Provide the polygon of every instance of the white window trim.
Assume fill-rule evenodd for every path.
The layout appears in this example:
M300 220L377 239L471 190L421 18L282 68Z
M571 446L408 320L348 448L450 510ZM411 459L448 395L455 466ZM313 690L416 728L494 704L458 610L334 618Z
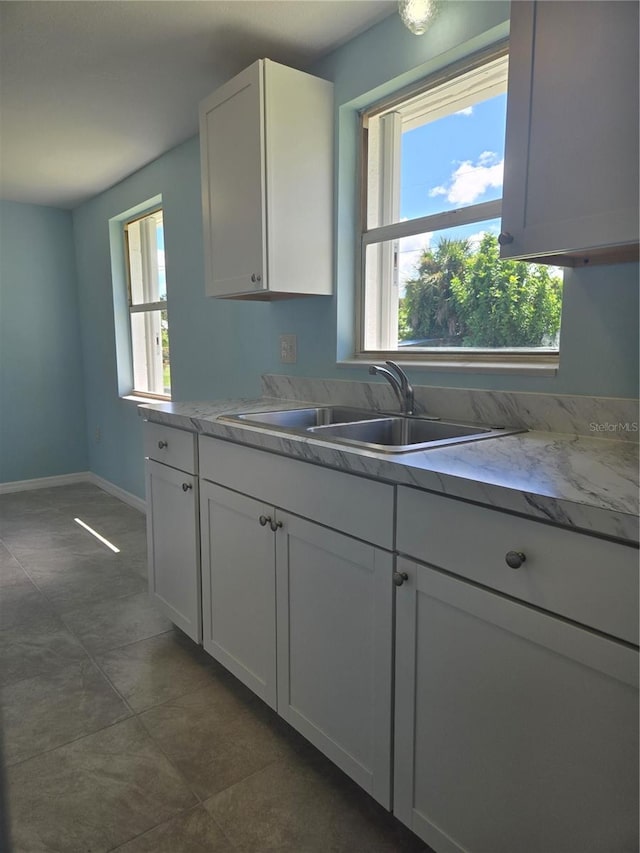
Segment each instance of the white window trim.
M380 184L379 214L381 220L398 217L391 185L399 170L400 119L416 126L424 120L424 92L442 86L445 105L432 104L429 109L430 121L451 112L451 101L461 110L477 98L479 84L488 98L502 91L500 59L508 55L508 44L506 40L430 77L428 81L369 107L361 113L361 200L358 228L359 253L356 275L356 348L353 358L341 361L339 365L348 366L366 361L390 358L413 366L431 369L506 373L525 372L540 375L555 375L559 362L559 351L555 349L526 348L493 350L469 348L391 348L397 339L398 286L396 252L389 249L393 242L403 238L501 217L502 199L482 203L406 221L367 228L368 157L366 131L368 119L381 113L394 117L382 132L386 138L379 166L383 178ZM367 246L381 245L377 265L379 272L373 294L369 288L369 316L365 317L366 258ZM364 349L367 323L375 328L380 349ZM459 78L473 69L479 70L474 82L462 86Z
M163 207L161 203L122 221L125 269L127 285L127 296L129 316L129 334L132 365L133 386L129 397L167 401L171 401L171 394L163 394L141 390L135 387L135 373L133 365L133 338L131 326L131 315L138 313L143 314L150 314L155 311L169 310L167 300L137 303L133 303L128 237L128 229L131 224L144 220L159 211L163 211ZM150 266L143 280L149 282L157 278L157 270L155 266ZM151 353L147 352L146 365L154 365L155 361ZM142 255L143 265L148 266L149 253L143 250ZM145 334L145 344L148 351L151 345L149 334ZM141 237L143 241L148 237L147 229L141 229Z

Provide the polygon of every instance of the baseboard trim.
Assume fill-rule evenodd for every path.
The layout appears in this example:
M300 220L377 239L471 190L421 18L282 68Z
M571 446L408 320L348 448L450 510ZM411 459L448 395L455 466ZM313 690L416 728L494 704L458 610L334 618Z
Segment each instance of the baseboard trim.
M5 494L17 492L89 482L141 512L146 513L146 503L144 499L140 498L92 472L81 472L27 480L0 483L0 494Z
M77 473L67 474L12 482L0 483L0 494L10 493L67 485L88 481L90 476L89 472L79 472Z
M145 500L127 491L107 480L92 472L87 472L86 479L88 481L127 504L143 513L146 513L146 504Z

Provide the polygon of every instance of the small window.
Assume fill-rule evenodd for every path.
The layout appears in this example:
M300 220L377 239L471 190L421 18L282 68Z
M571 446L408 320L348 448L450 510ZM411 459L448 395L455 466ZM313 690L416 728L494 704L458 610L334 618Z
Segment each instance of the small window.
M167 288L164 256L163 210L158 209L124 223L125 253L127 272L133 376L133 394L137 394L170 399L171 393L168 316L167 309Z
M449 357L463 352L466 360L504 352L552 355L558 351L562 289L561 272L555 268L499 259L499 239L503 175L508 57L504 48L430 80L421 88L368 110L361 118L365 163L363 187L360 338L360 353L400 352L410 357Z

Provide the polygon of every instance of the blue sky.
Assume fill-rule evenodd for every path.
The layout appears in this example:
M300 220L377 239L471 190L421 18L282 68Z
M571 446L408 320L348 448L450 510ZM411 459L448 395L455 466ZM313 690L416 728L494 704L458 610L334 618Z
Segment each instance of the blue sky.
M410 219L498 198L502 196L501 166L504 156L506 95L499 95L463 111L429 123L403 134L401 154L402 169L401 182L401 219Z
M400 220L415 218L501 198L506 108L506 93L476 104L467 109L406 132L402 135ZM445 232L417 235L400 240L400 284L410 278L423 250L429 246L437 244L440 237L477 239L486 231L499 232L500 220L496 219L450 229Z

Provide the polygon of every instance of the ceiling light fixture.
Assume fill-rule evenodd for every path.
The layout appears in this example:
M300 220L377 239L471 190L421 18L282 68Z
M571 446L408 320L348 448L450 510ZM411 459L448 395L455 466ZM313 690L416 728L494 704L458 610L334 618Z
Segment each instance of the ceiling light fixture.
M398 6L401 19L407 28L413 33L417 35L424 34L436 15L440 4L440 0L399 0Z

